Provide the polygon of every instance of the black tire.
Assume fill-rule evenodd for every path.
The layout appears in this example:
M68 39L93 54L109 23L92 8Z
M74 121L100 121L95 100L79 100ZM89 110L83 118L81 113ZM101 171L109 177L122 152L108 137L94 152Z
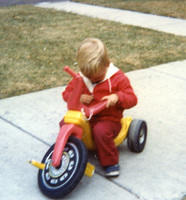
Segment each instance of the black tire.
M141 120L134 119L131 123L128 132L128 136L127 140L128 148L133 152L139 153L142 152L145 146L147 137L147 125L145 121Z
M57 168L52 167L51 163L51 159L54 148L54 145L51 146L43 158L42 162L46 165L44 170L39 170L38 175L38 183L39 187L43 194L51 198L61 198L63 197L72 191L80 181L84 174L84 173L88 159L87 149L82 141L75 137L71 136L68 141L63 152L63 155L61 161L61 165Z

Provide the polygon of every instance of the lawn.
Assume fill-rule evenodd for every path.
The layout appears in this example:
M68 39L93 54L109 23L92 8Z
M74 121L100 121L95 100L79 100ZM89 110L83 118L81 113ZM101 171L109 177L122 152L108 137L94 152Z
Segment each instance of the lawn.
M150 13L158 15L167 16L173 17L186 19L186 0L73 0L73 1L91 4L109 7L123 9L137 11L146 13Z
M87 37L97 37L104 41L108 49L112 61L125 72L150 67L156 65L173 61L186 59L186 37L176 36L146 29L130 26L123 25L119 23L85 17L50 9L37 8L36 6L22 6L4 7L0 8L0 85L0 98L13 96L63 85L67 84L69 77L62 71L62 67L69 64L73 69L77 71L76 59L76 51L81 41Z

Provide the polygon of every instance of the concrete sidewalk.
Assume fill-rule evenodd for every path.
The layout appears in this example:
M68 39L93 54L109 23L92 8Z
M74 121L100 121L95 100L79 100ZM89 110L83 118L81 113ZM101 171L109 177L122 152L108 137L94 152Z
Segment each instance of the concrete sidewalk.
M95 199L99 200L104 199L111 200L115 199L136 200L140 199L145 200L181 200L186 193L186 141L185 137L186 101L186 61L170 63L142 70L134 71L126 74L130 79L139 99L138 105L134 108L126 112L126 115L130 115L134 118L146 119L148 126L148 137L145 150L140 154L131 153L127 148L126 142L119 147L120 155L121 175L117 178L108 180L102 176L102 170L99 166L97 160L90 156L90 160L97 165L97 170L95 175L90 179L85 176L77 187L67 198L79 200L86 199L92 200ZM47 198L42 195L37 186L37 170L26 162L31 159L41 160L44 154L51 144L54 143L58 132L58 123L64 115L66 111L66 105L61 99L61 93L63 86L58 88L50 89L15 97L0 100L0 145L1 149L0 158L1 162L0 169L1 173L0 192L2 200L43 200Z
M103 7L92 5L67 1L63 1L65 2L48 2L40 3L36 4L37 6L45 8L53 8L55 9L87 16L97 18L109 20L122 23L123 24L137 26L164 32L182 36L186 36L186 20L168 17L160 16L149 14L141 13L133 11L130 11L112 8Z

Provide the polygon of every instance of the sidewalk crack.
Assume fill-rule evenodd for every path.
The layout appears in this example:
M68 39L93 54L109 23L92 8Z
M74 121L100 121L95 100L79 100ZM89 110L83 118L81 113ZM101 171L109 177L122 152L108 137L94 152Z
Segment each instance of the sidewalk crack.
M126 191L135 197L140 200L147 200L145 198L141 197L136 193L130 189L124 186L112 179L106 178L108 181L116 185L120 188ZM100 173L101 172L96 171L95 173L100 176L104 178L106 177L104 176Z
M186 78L179 76L166 72L156 69L152 69L153 71L160 74L164 74L165 75L179 80L186 81Z
M50 146L52 145L48 143L42 139L36 136L30 132L26 130L12 122L4 118L5 117L0 116L0 119L5 122L19 130L24 133L39 141L44 144L48 146Z

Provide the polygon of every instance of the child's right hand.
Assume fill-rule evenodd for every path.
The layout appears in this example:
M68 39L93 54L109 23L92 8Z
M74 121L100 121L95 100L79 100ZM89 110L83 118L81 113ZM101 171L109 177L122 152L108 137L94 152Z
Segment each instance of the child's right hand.
M118 95L116 94L110 94L112 95L105 96L101 99L103 100L107 100L106 108L109 108L111 106L115 106L119 99Z
M91 104L89 103L93 100L93 96L91 95L86 94L82 94L80 98L80 102L83 104Z

